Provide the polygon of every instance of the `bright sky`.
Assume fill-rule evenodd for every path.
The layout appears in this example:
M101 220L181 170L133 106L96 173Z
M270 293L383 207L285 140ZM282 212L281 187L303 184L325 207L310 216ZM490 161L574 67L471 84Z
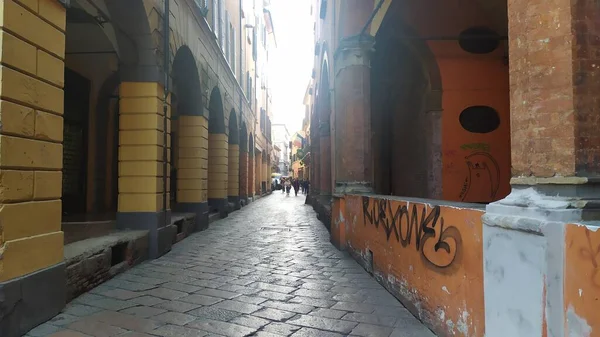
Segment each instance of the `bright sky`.
M312 1L306 0L272 0L270 8L272 13L273 21L277 43L277 48L270 59L269 74L273 98L274 123L285 123L291 135L301 129L305 109L303 103L305 92L310 79L313 66L314 46L313 23L310 8Z

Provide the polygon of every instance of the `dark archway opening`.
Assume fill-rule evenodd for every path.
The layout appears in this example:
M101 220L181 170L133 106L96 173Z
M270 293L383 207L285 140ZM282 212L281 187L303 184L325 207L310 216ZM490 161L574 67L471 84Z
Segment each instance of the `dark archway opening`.
M177 203L198 203L202 195L197 179L189 181L190 174L186 180L182 180L179 174L180 169L192 169L202 170L202 166L197 163L201 152L201 130L199 126L203 124L195 119L203 119L203 107L201 85L195 59L190 49L186 46L181 46L175 56L172 67L171 119L170 184L170 192L171 208L177 209Z
M234 209L240 209L240 172L239 168L240 150L239 146L240 140L240 134L235 110L231 110L229 118L228 133L228 176L227 180L228 194L228 200L231 205L232 203Z
M118 159L119 129L118 88L121 81L117 66L120 60L116 39L110 34L111 22L104 27L97 24L96 18L78 3L74 3L66 12L63 131L62 210L62 229L65 234L65 244L105 234L114 228L117 208L118 192Z
M412 28L404 25L398 18L398 4L388 13L376 37L371 72L371 98L374 157L375 192L379 194L438 199L442 197L442 122L442 88L440 72L435 57L427 45Z
M218 87L214 87L210 96L209 106L208 149L208 201L210 212L219 212L223 215L227 208L227 188L228 166L228 137L226 134L226 129L222 97Z

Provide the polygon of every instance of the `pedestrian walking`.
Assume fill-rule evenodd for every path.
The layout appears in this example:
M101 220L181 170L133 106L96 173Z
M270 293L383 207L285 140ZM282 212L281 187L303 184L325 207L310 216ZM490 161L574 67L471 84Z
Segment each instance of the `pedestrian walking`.
M295 179L293 183L294 193L295 191L295 196L299 195L298 194L299 187L299 183L298 179Z
M286 178L285 185L285 191L287 196L289 196L289 195L291 188L291 183L289 177L287 180Z

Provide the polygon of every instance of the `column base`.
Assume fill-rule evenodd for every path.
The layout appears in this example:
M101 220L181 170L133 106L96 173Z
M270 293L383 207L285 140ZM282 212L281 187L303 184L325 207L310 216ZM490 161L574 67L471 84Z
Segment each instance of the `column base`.
M171 224L171 209L164 212L118 212L116 219L118 229L149 230L149 258L154 259L159 257L171 250L172 245L176 238L177 232L177 227Z
M177 203L176 207L178 212L179 211L188 213L192 213L196 214L196 225L194 231L203 231L209 228L209 211L208 202L203 202L201 203Z
M552 212L552 219L556 221L571 222L594 221L600 220L600 182L589 178L569 177L571 178L515 178L511 179L512 192L505 198L488 206L489 211L503 213L503 207L515 206L520 208L518 215L540 219L548 219L548 212Z
M565 229L567 224L580 221L585 213L581 208L575 207L578 203L577 199L555 190L550 194L540 193L540 188L514 186L511 194L504 199L488 205L483 218L484 293L486 334L490 337L562 335L564 331L563 285L564 273ZM571 187L564 186L557 189L564 192ZM520 318L517 322L514 317Z
M231 205L233 205L232 210L237 210L241 209L241 197L239 196L228 196L228 201L231 207Z
M248 202L248 197L246 196L240 196L240 205L243 207L248 205L249 201Z
M3 337L17 337L25 335L28 331L59 314L66 304L66 272L64 262L12 280L0 283L0 331Z
M341 195L348 194L368 194L373 193L373 188L371 182L336 182L335 187L335 194Z
M227 199L225 198L221 199L213 198L209 198L208 203L210 210L214 210L218 212L221 218L225 218L228 216L229 210L229 203Z

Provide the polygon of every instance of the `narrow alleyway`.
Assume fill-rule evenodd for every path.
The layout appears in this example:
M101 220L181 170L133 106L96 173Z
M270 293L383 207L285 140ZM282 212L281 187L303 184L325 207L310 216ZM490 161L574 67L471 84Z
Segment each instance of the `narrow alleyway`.
M329 242L328 232L316 218L312 209L304 204L305 197L286 196L277 192L214 224L206 231L198 233L175 245L170 253L154 261L149 261L122 274L71 302L62 314L30 332L27 336L126 336L130 337L171 336L175 337L208 336L369 336L424 337L435 336L416 319L351 258L335 249Z

